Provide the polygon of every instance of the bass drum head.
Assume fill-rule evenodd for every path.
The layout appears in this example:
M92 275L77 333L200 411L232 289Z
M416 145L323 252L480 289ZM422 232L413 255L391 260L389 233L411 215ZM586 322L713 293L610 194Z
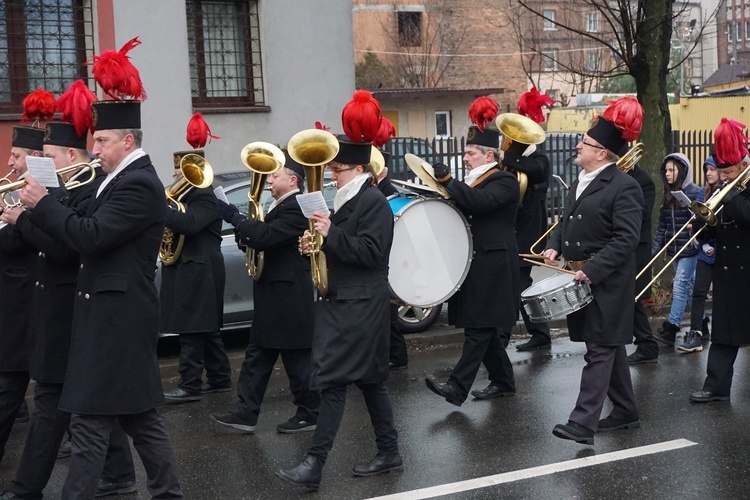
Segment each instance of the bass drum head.
M438 199L411 198L395 214L394 235L389 264L389 282L392 293L405 304L421 307L432 307L445 301L455 293L466 277L471 263L472 245L470 229L463 215L449 203ZM400 204L395 200L389 199L392 209Z

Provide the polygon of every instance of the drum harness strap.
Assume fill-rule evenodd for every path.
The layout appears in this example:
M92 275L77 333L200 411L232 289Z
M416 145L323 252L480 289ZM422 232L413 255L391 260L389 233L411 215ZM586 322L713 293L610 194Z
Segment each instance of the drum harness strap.
M595 256L595 252L587 259L574 261L570 260L565 260L565 265L572 270L577 272L578 271L583 267L583 265L593 258Z

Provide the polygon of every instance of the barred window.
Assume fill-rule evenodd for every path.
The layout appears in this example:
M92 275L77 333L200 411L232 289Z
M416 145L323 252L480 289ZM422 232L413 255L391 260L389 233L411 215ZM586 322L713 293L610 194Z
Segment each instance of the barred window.
M193 106L197 108L244 107L265 106L263 87L258 8L258 0L187 0L187 24Z
M42 87L58 96L63 93L74 79L88 79L87 59L93 55L93 18L90 0L0 0L0 113L20 113L22 100L30 92Z

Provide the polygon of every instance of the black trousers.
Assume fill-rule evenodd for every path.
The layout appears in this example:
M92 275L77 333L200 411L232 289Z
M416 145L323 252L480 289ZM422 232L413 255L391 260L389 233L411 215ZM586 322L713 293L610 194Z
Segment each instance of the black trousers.
M733 374L733 367L739 348L738 346L732 346L711 342L707 364L707 376L704 382L703 391L709 391L718 395L726 396L730 396Z
M526 330L531 335L532 339L540 343L551 344L550 328L546 322L531 322L528 314L521 303L520 309ZM520 268L519 280L521 291L522 291L532 286L533 280L531 276L532 266Z
M654 357L658 356L659 348L658 344L654 339L649 320L648 314L642 300L635 302L633 331L634 337L634 342L638 351L649 357Z
M378 453L388 456L398 454L398 435L394 425L393 412L389 395L384 383L376 384L356 384L362 392L374 431ZM327 457L332 447L344 413L347 385L322 390L320 410L317 426L307 451L308 455L315 457L324 465Z
M68 475L64 485L62 495L63 499L89 500L95 495L98 480L103 468L111 433L117 421L123 430L130 436L144 466L148 478L147 486L152 498L183 498L176 470L176 462L170 441L161 417L155 408L142 413L125 415L93 415L71 414L70 426L72 437L72 452Z
M201 388L203 371L205 366L207 382L213 387L231 387L231 366L223 344L220 332L204 333L186 333L180 334L180 352L178 369L180 376L178 387L188 392L199 393Z
M389 362L397 366L408 365L408 358L406 342L398 324L398 310L399 306L396 304L390 304L390 351Z
M70 414L57 410L63 385L36 382L34 393L35 409L30 418L30 426L15 478L8 489L19 497L30 499L43 499L42 493L48 482L55 464L59 446L69 426ZM119 425L115 425L112 432L104 469L101 478L109 482L118 482L135 481L135 472L127 436Z
M465 330L465 339L461 357L454 368L450 376L449 381L463 400L467 398L481 363L483 362L488 371L488 376L492 384L501 388L505 392L516 392L512 365L506 351L510 335L499 328L466 328Z
M309 389L311 361L311 349L276 349L266 348L250 343L247 348L237 384L238 402L236 406L236 412L252 425L256 424L269 380L278 357L280 356L289 380L290 389L294 397L293 402L297 407L296 415L299 419L309 422L317 422L320 403L320 396L318 392Z
M597 429L605 399L607 396L614 405L610 416L619 419L628 421L637 420L639 415L633 392L632 385L625 346L604 346L592 343L586 342L587 351L584 357L586 364L582 372L579 396L574 409L568 419L592 430Z
M707 295L713 279L713 266L704 262L699 259L697 262L691 309L691 317L690 330L701 331L705 310L705 303L707 299Z
M8 440L18 412L24 401L29 381L29 373L23 371L19 372L0 372L0 461L4 454L6 444Z

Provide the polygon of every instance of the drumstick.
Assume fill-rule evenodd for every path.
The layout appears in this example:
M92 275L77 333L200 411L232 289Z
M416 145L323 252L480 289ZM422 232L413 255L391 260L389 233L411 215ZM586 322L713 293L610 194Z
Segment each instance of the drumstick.
M577 273L574 271L565 269L539 262L524 258L523 260L527 262L531 263L535 265L544 267L556 270L565 273L574 275Z

